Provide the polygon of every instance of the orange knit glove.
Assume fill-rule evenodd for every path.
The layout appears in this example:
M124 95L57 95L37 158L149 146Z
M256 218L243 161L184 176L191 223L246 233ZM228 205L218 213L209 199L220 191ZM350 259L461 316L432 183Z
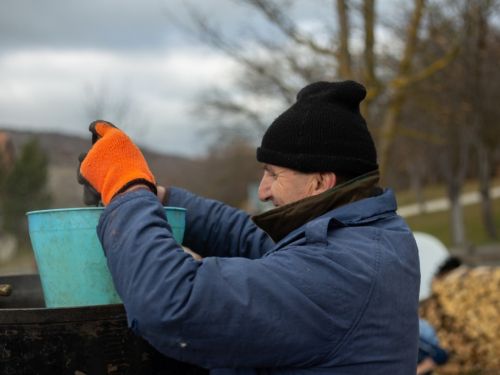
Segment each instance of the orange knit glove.
M150 171L144 158L140 151L125 133L120 130L110 123L102 120L97 120L90 124L89 129L93 136L93 145L87 156L81 155L78 177L78 181L95 189L97 193L101 194L103 203L107 206L114 196L124 191L135 184L146 184L155 194L157 193L155 179Z

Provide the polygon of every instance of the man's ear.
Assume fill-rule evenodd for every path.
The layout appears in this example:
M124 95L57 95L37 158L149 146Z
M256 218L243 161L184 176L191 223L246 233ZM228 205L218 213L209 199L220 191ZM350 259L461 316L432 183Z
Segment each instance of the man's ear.
M336 186L337 182L337 178L334 172L319 172L318 175L318 183L316 189L316 194L320 194Z

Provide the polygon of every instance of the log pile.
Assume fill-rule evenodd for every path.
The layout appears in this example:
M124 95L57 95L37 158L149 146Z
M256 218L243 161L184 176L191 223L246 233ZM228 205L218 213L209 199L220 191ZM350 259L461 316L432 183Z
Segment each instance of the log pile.
M426 319L436 328L441 346L447 350L450 355L448 363L438 369L439 374L455 374L472 373L485 374L500 374L500 268L485 267L473 268L461 266L439 279L435 279L432 286L432 294L430 298L420 303L420 316Z

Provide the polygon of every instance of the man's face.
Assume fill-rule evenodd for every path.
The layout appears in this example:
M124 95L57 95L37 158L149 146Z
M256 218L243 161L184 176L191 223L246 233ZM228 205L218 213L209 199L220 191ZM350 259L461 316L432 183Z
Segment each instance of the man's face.
M276 207L282 206L310 196L314 195L317 187L317 177L315 173L308 174L297 172L291 169L268 164L264 164L264 174L258 192L258 198L262 201L272 201Z

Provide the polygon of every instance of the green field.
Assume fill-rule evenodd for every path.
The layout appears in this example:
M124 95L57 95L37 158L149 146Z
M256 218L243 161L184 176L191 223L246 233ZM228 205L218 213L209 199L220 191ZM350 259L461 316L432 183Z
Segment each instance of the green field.
M428 213L406 218L408 224L412 230L431 234L439 239L448 247L452 247L451 236L450 216L449 211L440 211L442 212ZM484 227L480 204L463 206L463 212L468 242L473 246L477 246L500 242L500 239L492 239L488 237ZM429 200L439 198L446 196L446 192L444 186L431 186L424 189L424 197ZM405 191L397 194L398 206L401 207L407 204L412 204L417 203L414 195L407 191ZM492 201L496 227L500 236L500 199L496 199ZM470 192L478 189L477 183L467 183L464 187L463 192ZM498 178L492 186L500 186L500 181Z
M423 195L426 200L430 200L442 198L447 196L446 187L441 184L439 185L429 185L423 188ZM399 208L400 207L417 203L416 195L412 191L406 190L396 192L397 199ZM463 185L461 193L466 193L470 192L479 191L479 183L476 181L468 181ZM497 178L491 181L491 188L495 187L500 186L500 178Z

